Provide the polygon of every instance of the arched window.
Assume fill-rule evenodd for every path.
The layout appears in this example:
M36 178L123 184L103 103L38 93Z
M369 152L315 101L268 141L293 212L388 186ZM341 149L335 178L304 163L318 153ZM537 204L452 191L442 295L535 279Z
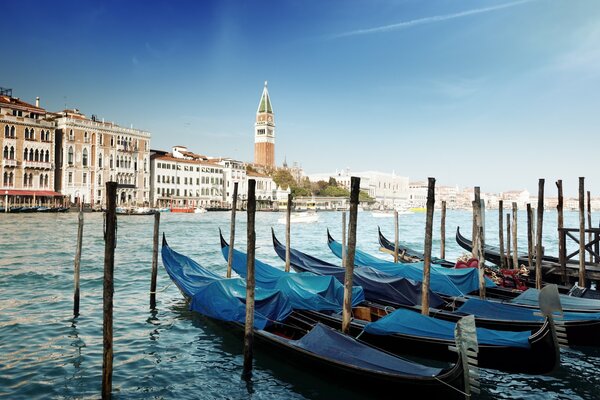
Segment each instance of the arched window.
M47 149L45 153L45 158L44 160L47 164L49 161L49 152Z
M12 186L13 184L13 180L14 176L13 172L10 172L9 175L9 186Z
M116 162L116 167L119 168L120 164L120 159L117 155Z
M72 140L70 141L74 140L74 133L72 129L71 129L69 133L69 140Z
M4 135L7 139L10 135L10 129L8 125L5 125L4 131ZM6 173L5 175L7 176Z
M34 155L34 161L38 162L39 160L39 152L36 148Z
M31 172L29 175L29 186L32 187L33 185L33 175Z
M28 181L28 175L26 174L24 174L23 179L23 186L25 187L29 186L27 185Z
M88 165L88 153L87 149L85 149L83 150L82 159L82 163L84 167L87 167Z
M29 161L33 161L34 159L34 150L32 149L30 149L29 154Z
M49 176L50 175L46 174L44 180L44 186L47 187L49 186Z
M103 160L102 153L99 153L98 158L98 164L99 168L102 168Z
M46 131L46 141L50 141L50 131Z
M26 140L30 139L29 134L29 129L27 128L25 128L24 134L25 140Z
M99 172L97 181L98 185L101 185L102 183L102 176Z
M4 172L3 179L3 186L8 186L8 173L6 172Z
M35 140L35 132L33 128L30 131L30 139Z
M26 162L28 159L28 148L25 148L24 151L23 156L23 158Z
M10 149L9 155L9 159L15 159L15 151L13 146L11 146Z
M44 178L43 174L40 174L39 179L39 188L44 187Z
M69 165L73 165L73 148L74 147L70 146L68 152L68 163Z
M3 157L4 159L8 159L9 157L9 151L8 146L5 146L4 148Z
M10 135L10 137L14 138L16 136L15 131L15 127L13 126L11 126Z
M109 164L110 169L113 169L113 157L114 156L110 155ZM111 180L112 182L112 179Z

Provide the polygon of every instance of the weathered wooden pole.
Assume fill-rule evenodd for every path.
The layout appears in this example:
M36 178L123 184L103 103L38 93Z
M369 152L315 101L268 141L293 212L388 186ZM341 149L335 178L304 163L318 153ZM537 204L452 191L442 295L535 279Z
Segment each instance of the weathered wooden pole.
M421 301L422 307L422 314L428 316L429 314L429 298L428 296L430 284L430 269L432 246L433 217L434 213L435 197L435 178L429 176L428 181L428 191L426 207L426 228L425 232L424 255L423 280L422 281L422 297Z
M155 310L156 306L156 294L157 282L158 260L159 236L160 216L160 212L155 210L154 217L153 244L152 263L151 281L150 296L150 308Z
M512 242L513 252L512 254L513 258L513 269L519 269L518 254L518 236L517 238L518 231L517 218L518 214L517 207L517 203L513 201L512 206Z
M103 358L102 381L102 399L110 399L112 394L113 347L113 312L114 276L114 253L116 245L116 224L117 220L116 216L117 182L106 182L107 202L107 208L105 216L105 246L104 269L103 294Z
M591 195L590 191L587 191L587 219L588 223L587 225L589 229L592 229L591 207ZM592 242L592 231L588 232L588 242ZM592 253L589 253L589 260L592 264L594 260L593 256L594 257Z
M538 188L538 200L537 217L536 248L536 288L541 290L542 286L542 261L543 251L542 240L544 205L544 187L545 179L539 179Z
M499 205L498 203L499 211L499 241L500 263L500 267L502 268L506 268L506 264L504 246L504 239L503 216L503 200L499 200Z
M255 232L255 215L256 209L255 186L256 182L253 178L248 180L247 213L247 270L246 293L246 314L245 323L244 346L243 352L244 356L243 374L243 378L247 380L251 378L252 374L253 345L254 309L255 305L254 301L255 297L255 243L256 239Z
M288 272L290 271L290 263L291 229L291 221L292 199L292 195L293 194L289 193L287 202L286 221L286 249L285 256L286 254L285 267L285 271Z
M563 200L563 195L562 180L557 180L556 184L558 192L557 213L558 249L559 258L559 262L561 266L562 272L562 276L563 284L566 285L568 284L568 279L566 267L566 262L565 258L566 252L565 239L565 235L562 230L564 227Z
M399 248L398 250L399 244L399 228L398 211L394 210L395 233L394 248L394 263L398 263L399 259Z
M83 230L84 219L82 210L78 215L78 229L77 240L76 253L74 263L74 305L73 314L75 317L79 315L80 295L80 265L82 248Z
M511 262L511 232L510 213L506 213L506 229L507 233L506 242L507 247L506 258L506 268L510 268Z
M473 203L475 220L475 229L473 255L478 261L479 289L480 298L485 300L485 280L484 276L485 266L485 258L483 248L484 248L483 221L483 216L482 203L480 195L480 188L475 186L475 199Z
M586 278L585 263L585 204L584 177L579 177L579 222L580 220L579 229L579 286L585 287Z
M528 255L528 269L532 269L534 265L533 262L533 254L534 250L533 239L533 213L532 208L530 203L527 203L527 233Z
M446 234L445 230L446 210L446 201L444 200L441 204L441 211L440 240L440 257L441 259L445 259L445 244Z
M344 293L342 329L343 333L348 333L350 325L352 306L352 293L353 275L356 246L357 216L359 202L360 182L360 178L352 176L351 181L350 206L349 217L348 248L346 263L344 285Z
M347 249L347 242L346 234L347 226L346 217L346 213L345 209L342 213L342 268L346 269Z
M232 201L231 220L230 225L230 237L228 253L228 262L226 276L227 278L231 278L233 257L234 245L235 237L236 211L237 207L238 189L238 182L234 182L233 194Z
M478 209L481 205L480 187L476 186L474 189L474 199L472 203L473 211L473 225L472 230L473 228L472 237L472 257L478 258L478 251L480 243L479 227L478 222L478 217L481 215L478 215Z

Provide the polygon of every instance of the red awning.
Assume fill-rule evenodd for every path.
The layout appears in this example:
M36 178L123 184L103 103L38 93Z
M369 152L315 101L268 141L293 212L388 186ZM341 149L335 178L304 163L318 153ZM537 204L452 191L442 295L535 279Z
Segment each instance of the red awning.
M27 196L46 197L63 197L60 193L52 191L34 190L0 190L0 195L21 196Z

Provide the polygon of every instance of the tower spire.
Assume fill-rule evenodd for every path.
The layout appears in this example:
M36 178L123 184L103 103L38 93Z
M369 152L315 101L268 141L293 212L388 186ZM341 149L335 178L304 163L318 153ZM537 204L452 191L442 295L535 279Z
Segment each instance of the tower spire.
M274 153L275 135L275 131L274 116L267 85L268 81L265 81L256 116L255 129L255 164L263 165L269 167L274 167L275 165Z

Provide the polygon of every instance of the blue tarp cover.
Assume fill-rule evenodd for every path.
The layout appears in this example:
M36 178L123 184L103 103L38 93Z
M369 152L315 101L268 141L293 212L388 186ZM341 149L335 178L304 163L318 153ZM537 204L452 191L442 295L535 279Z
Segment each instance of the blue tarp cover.
M190 309L214 318L227 321L245 322L245 306L246 293L245 282L241 279L224 279L206 269L196 262L185 256L172 250L168 245L163 245L161 252L163 264L170 277L187 298L191 298ZM283 321L292 311L291 305L287 298L280 291L261 288L257 287L255 291L255 306L254 327L262 330L270 320Z
M479 289L479 281L478 270L473 268L453 269L434 265L430 265L430 287L432 291L445 295L452 296L463 296ZM423 280L423 262L409 263L395 263L383 260L368 254L357 249L355 255L355 265L371 267L394 276L400 276L420 282ZM342 245L336 241L332 241L328 243L331 250L337 257L342 258ZM496 286L490 279L486 277L486 287L492 287Z
M309 272L301 273L288 273L255 259L255 273L256 285L260 287L279 290L288 297L294 309L321 311L339 311L343 308L344 289L343 284L332 276L320 276ZM234 249L233 256L232 268L236 273L245 278L247 265L247 254ZM359 286L353 285L352 305L356 306L365 300L363 289ZM222 253L226 260L228 260L229 246L223 246Z
M565 309L594 310L600 311L600 300L576 297L560 294L559 296L561 304L564 310ZM529 288L515 298L508 301L510 303L539 307L539 290L534 288Z
M466 301L457 311L468 314L472 314L479 317L501 320L540 322L544 320L544 316L534 314L540 314L539 310L527 308L472 298ZM596 321L600 320L600 313L595 313L565 312L562 318L567 321Z
M422 284L402 277L390 275L368 267L354 267L353 284L361 286L364 291L364 295L367 300L374 301L381 301L412 306L421 304ZM290 262L295 268L320 275L326 275L333 276L342 283L344 280L345 271L340 267L294 249L290 248ZM444 304L444 300L438 295L430 291L429 296L429 305L434 308ZM280 258L285 259L285 249L278 241L274 241L274 247L276 252Z
M442 370L438 368L427 367L392 355L361 343L352 338L319 323L302 338L296 341L288 341L293 345L315 354L344 363L368 370L372 370L392 374L397 374L413 376L426 376L430 377L439 375Z
M367 324L364 329L366 332L377 335L403 334L408 335L453 341L456 323L427 316L421 314L410 310L399 309L375 322ZM501 331L493 330L482 328L476 328L477 333L478 344L530 348L529 337L531 332L525 331L521 332Z

